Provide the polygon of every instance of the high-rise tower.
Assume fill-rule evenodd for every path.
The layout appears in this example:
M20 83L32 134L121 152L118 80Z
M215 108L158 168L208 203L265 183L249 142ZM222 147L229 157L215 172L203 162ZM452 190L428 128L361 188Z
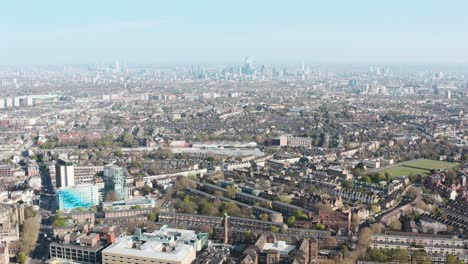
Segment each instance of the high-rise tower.
M123 200L126 198L126 178L124 170L120 167L115 165L107 165L104 169L104 189L105 193L104 198L111 192L115 193L115 197L112 199Z
M73 163L64 159L59 159L55 166L56 174L56 186L57 188L73 186L75 185L74 178L74 168Z

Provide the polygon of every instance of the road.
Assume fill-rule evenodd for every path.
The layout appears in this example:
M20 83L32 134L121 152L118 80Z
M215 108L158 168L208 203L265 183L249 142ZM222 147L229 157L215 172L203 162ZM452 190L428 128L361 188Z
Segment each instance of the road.
M40 196L40 209L39 213L40 217L40 228L39 237L35 249L31 253L28 260L28 263L36 264L37 263L44 263L43 259L44 260L49 259L49 248L50 242L48 239L52 237L52 218L53 212L57 209L56 205L56 201L51 179L49 173L45 171L41 171L41 176L42 186Z
M41 171L41 183L42 181L41 196L40 207L44 210L55 212L57 208L54 189L53 187L51 178L49 173L45 171Z

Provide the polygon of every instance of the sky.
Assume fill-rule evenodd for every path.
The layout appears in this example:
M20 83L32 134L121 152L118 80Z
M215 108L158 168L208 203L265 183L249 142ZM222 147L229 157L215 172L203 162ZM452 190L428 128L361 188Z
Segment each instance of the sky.
M300 0L242 0L228 1L188 0L184 1L172 0L92 0L58 1L17 0L0 2L0 64L84 64L118 60L133 63L203 63L242 62L245 56L253 56L255 61L276 62L290 62L295 61L345 63L433 63L468 64L468 1L464 0Z

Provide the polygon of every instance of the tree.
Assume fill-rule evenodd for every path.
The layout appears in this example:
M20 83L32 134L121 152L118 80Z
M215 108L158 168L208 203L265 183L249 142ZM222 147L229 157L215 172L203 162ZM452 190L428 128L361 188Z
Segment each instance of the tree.
M400 220L398 219L394 219L394 220L390 222L389 227L393 230L400 231L402 228L402 224Z
M144 196L145 195L147 195L151 193L152 189L150 186L146 185L145 185L143 189Z
M270 225L269 230L274 233L278 233L279 232L279 228L275 226L271 226Z
M420 195L420 190L417 188L413 186L409 187L407 192L410 197L413 198L414 198Z
M269 215L265 213L261 215L261 220L264 221L268 221L269 217Z
M152 222L156 221L156 214L153 212L152 212L148 214L148 220Z
M122 157L123 155L123 153L121 149L116 149L118 150L115 150L113 154L118 157Z
M372 232L370 228L364 228L360 230L358 237L359 237L358 241L358 245L359 247L363 247L365 248L369 247L370 240L372 235Z
M253 242L252 241L252 234L250 230L247 230L245 233L245 240L249 243Z
M360 222L360 218L358 214L357 213L353 213L352 216L352 227L355 229L359 226Z
M380 213L381 209L380 206L376 205L372 205L371 207L371 211L376 214Z
M382 231L382 227L380 223L376 223L372 225L372 233L375 234L380 234Z
M392 178L392 174L388 171L385 171L384 175L385 175L386 180L388 181Z
M24 209L24 214L25 218L28 218L36 216L37 212L34 210L32 206L29 206Z
M364 182L368 183L372 183L372 181L370 177L368 176L364 176L364 178L363 176L361 180Z
M463 261L460 260L455 256L451 254L448 254L446 258L446 263L449 264L463 264Z
M38 216L35 217L27 218L24 223L23 226L23 231L22 238L21 251L28 253L35 247L39 234L40 225Z
M347 255L349 251L347 246L346 245L342 245L341 250L343 256L346 256Z
M91 211L96 213L98 210L97 206L96 205L92 205L90 208L90 212Z
M160 169L161 169L160 166L156 165L158 164L153 163L149 165L147 169L148 174L153 175L157 174Z
M403 249L395 249L390 252L392 261L396 261L398 263L408 263L408 251Z
M58 216L60 215L56 215L53 217L53 221L52 225L55 227L65 227L67 224L66 218L62 217Z
M203 215L209 215L214 216L219 214L219 212L218 208L213 205L213 204L209 202L206 199L202 201L200 206L199 207L199 213Z
M236 187L228 186L226 187L227 193L228 198L230 198L234 199L235 197L235 193L239 191Z
M278 199L281 202L290 204L292 201L291 197L287 195L281 195L283 196L279 196Z
M342 187L346 189L353 189L354 187L354 183L351 181L347 180L343 180L341 183Z
M134 147L138 146L138 142L135 139L133 135L127 132L124 132L119 139L123 147Z
M411 183L414 183L418 181L419 177L417 174L411 173L408 175L408 177Z
M385 181L387 177L386 177L385 173L381 172L377 173L375 178L377 179L374 179L378 182L383 181Z
M319 230L324 230L325 229L325 225L321 224L322 223L317 223L316 225L315 223L315 228Z
M287 224L289 227L293 227L295 224L296 220L295 216L290 216L287 221Z
M119 200L116 193L113 191L108 191L110 192L106 193L105 197L105 201L117 201Z
M222 206L223 212L224 212L231 216L240 217L248 217L251 213L251 211L249 210L243 210L236 204L232 202L224 202Z
M308 220L308 216L300 210L296 210L293 214L293 216L294 216L296 220L302 220L300 221L307 220Z
M412 255L412 263L419 264L430 264L432 263L431 258L424 250L417 250L419 251L414 251Z
M25 264L27 262L28 256L24 251L20 251L18 254L18 260L21 264Z
M388 261L389 257L390 256L386 255L384 251L379 249L373 249L369 250L369 251L367 255L370 261L383 262L383 263Z

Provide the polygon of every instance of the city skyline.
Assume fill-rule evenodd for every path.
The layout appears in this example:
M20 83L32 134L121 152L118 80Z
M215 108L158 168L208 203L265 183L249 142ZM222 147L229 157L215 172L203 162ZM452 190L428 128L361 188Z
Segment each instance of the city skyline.
M131 63L149 63L164 64L240 62L246 55L253 55L257 61L284 63L303 60L321 63L371 63L464 64L468 58L468 36L466 27L468 20L463 12L468 5L462 1L439 2L435 1L413 1L409 3L401 1L382 3L336 1L332 3L312 3L301 1L284 3L259 1L254 3L242 1L234 5L220 4L213 1L166 3L155 1L141 1L138 6L133 3L102 1L98 3L83 1L74 4L49 1L38 3L30 1L26 9L16 2L4 3L0 13L0 33L6 41L0 43L0 65L34 64L77 64L121 60Z

